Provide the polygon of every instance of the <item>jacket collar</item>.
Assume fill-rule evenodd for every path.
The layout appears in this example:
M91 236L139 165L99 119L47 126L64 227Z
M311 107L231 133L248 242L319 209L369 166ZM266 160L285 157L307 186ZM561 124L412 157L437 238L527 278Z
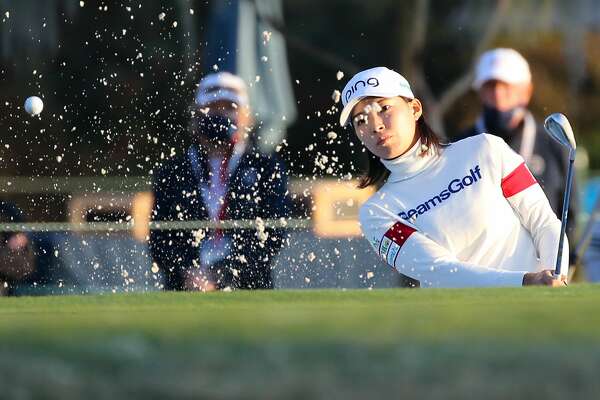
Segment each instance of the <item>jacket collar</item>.
M380 159L383 164L391 173L387 181L390 182L402 181L413 177L424 171L430 166L436 162L439 158L434 149L428 149L424 155L420 139L418 140L414 146L402 155L393 159Z

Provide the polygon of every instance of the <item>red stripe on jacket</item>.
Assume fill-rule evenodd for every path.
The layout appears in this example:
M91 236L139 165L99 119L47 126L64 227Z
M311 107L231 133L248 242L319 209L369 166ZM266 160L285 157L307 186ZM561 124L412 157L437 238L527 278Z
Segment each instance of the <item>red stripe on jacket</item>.
M536 179L533 176L525 164L526 163L522 163L516 168L512 172L502 179L501 184L502 191L505 198L508 198L517 194L533 185L537 183Z
M384 235L386 237L390 239L395 243L401 247L404 243L416 229L413 228L400 222L396 222Z

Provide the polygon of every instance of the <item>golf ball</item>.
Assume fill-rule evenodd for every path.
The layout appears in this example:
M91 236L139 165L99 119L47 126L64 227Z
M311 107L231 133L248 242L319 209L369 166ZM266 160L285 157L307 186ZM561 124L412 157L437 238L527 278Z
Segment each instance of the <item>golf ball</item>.
M41 113L43 109L44 105L42 99L36 96L32 96L27 98L24 104L24 108L27 113L33 116L35 116Z

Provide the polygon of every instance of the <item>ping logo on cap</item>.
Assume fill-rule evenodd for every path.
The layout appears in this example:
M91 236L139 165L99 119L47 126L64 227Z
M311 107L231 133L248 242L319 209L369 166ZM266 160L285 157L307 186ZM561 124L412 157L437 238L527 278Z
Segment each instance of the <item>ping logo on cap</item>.
M412 99L414 98L410 85L406 79L396 72L385 67L375 67L360 72L353 76L343 89L343 93L342 102L344 106L340 115L340 125L344 126L348 123L352 108L362 99L366 97L390 97L401 96Z
M367 86L368 85L372 87L376 87L379 86L379 80L375 77L370 77L365 80L360 79L358 80L346 90L344 97L345 97L345 102L347 103L352 95L358 90L358 85L361 84L363 88Z

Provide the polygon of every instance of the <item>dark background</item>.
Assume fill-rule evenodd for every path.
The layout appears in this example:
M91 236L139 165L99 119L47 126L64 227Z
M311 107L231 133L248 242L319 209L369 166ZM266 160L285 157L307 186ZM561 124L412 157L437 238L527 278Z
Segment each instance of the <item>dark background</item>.
M149 177L164 158L186 146L187 108L203 70L204 38L211 1L86 1L82 8L77 1L48 1L23 0L3 2L0 17L0 176L125 177ZM351 132L337 127L338 111L330 96L357 70L378 65L393 67L412 80L420 72L429 86L414 88L425 99L426 112L435 111L436 101L468 70L499 6L504 7L503 19L487 46L514 46L529 59L534 75L535 93L532 108L539 118L556 111L568 114L580 143L588 149L592 168L600 168L600 118L596 115L600 105L600 13L593 1L430 1L401 2L389 0L361 1L284 0L285 25L281 29L286 39L290 69L299 115L287 131L287 144L281 152L294 178L355 175L364 166L363 151ZM450 139L473 120L479 112L475 95L467 89L451 102L441 119L444 133ZM25 97L42 94L46 108L39 118L28 117L22 108ZM332 170L326 171L315 166L315 160L321 153L329 157ZM426 20L416 18L419 6L427 7ZM415 45L415 32L423 31L422 41ZM326 138L329 131L337 132L337 140ZM346 75L340 82L335 76L339 70ZM162 22L157 16L163 11L166 15Z

